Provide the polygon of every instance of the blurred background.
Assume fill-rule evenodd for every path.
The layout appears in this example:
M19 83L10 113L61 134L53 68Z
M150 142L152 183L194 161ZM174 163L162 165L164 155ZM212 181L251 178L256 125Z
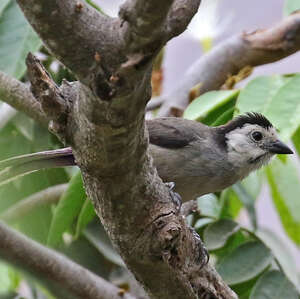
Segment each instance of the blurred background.
M300 130L289 136L291 146L298 152L288 162L277 158L273 166L251 176L240 185L221 194L209 195L198 200L198 206L205 214L191 216L188 220L202 237L211 251L211 262L220 265L218 269L219 273L226 273L228 264L220 263L230 255L234 259L234 251L249 241L263 241L272 250L272 254L264 247L268 260L271 255L276 257L273 262L268 261L265 268L257 269L249 277L249 281L240 281L239 276L245 275L238 272L234 282L224 275L225 282L231 283L242 299L249 298L250 293L266 269L282 268L288 278L300 289L300 167L299 163L300 145ZM75 261L99 275L121 287L139 292L139 288L125 268L122 260L113 248L95 214L90 201L86 199L79 170L75 168L43 170L2 185L0 172L0 218L16 229L39 242L62 252ZM188 68L197 60L223 41L234 35L271 27L279 22L292 11L300 8L300 0L245 1L235 0L202 0L200 10L184 33L170 41L165 47L158 79L161 88L156 95L166 95L177 87ZM70 81L76 80L74 76L65 68L43 47L41 42L24 19L14 0L0 0L0 70L28 84L24 61L28 51L35 52L59 85L64 77ZM44 128L4 103L0 103L0 160L23 154L62 147L59 141ZM0 298L19 298L18 293L27 298L63 298L53 296L53 290L18 271L5 263L0 262ZM252 85L246 85L259 76L269 76L271 87L273 80L289 81L288 77L275 75L300 73L300 52L272 64L256 67L250 76L238 83L236 87L241 89L240 96L234 91L228 91L223 101L229 101L233 105L242 97L249 102L244 87L251 91ZM106 14L117 17L119 6L125 1L115 0L85 0L91 4L95 4ZM231 231L218 231L215 235L211 233L213 225L225 224L221 221L231 224ZM211 244L217 233L222 234L228 233L228 237L223 244ZM287 215L276 203L276 196L283 196L283 200L287 200ZM284 184L277 190L271 183L271 177L280 185L280 179ZM243 227L242 232L236 233L236 222ZM248 264L262 263L267 261L257 261L249 259ZM258 79L255 84L264 84L264 79ZM215 98L225 96L217 92ZM284 85L283 96L288 88ZM209 100L205 94L202 101ZM298 102L300 105L300 88ZM244 258L248 258L245 250ZM295 79L300 77L296 74Z

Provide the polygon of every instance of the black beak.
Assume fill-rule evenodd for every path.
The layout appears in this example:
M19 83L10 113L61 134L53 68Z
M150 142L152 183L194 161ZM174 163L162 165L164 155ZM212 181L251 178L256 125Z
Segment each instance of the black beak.
M293 152L289 147L279 140L276 141L270 144L269 148L269 152L276 154L293 154Z

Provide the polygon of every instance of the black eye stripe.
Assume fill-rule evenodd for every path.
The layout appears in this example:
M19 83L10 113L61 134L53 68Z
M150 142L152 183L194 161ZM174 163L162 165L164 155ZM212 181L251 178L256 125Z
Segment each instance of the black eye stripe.
M255 141L259 141L262 140L263 136L261 132L257 131L255 131L252 133L252 137Z

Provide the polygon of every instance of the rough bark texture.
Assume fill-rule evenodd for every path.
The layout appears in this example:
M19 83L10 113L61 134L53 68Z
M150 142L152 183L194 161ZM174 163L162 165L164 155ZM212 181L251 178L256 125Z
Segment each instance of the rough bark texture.
M211 50L208 54L204 55L189 68L178 86L168 94L154 99L154 103L149 102L149 108L156 107L159 103L163 103L158 114L160 116L175 116L176 111L185 109L189 102L189 94L192 88L197 85L199 86L192 98L211 90L218 90L226 81L231 76L236 74L245 67L261 65L277 61L294 53L300 49L300 12L291 15L275 26L266 30L259 30L255 32L247 34L245 33L228 39Z
M80 81L65 88L60 88L60 93L67 103L68 113L66 119L51 116L48 109L44 109L44 113L52 120L55 128L65 128L58 131L58 136L72 146L76 160L82 171L87 194L93 201L96 211L113 242L129 268L153 298L236 298L235 294L224 284L219 276L210 265L205 265L206 256L201 241L196 233L186 225L185 221L171 201L168 189L162 182L152 164L152 160L147 152L148 138L144 123L144 113L146 104L151 96L151 70L153 59L168 39L182 32L198 8L200 1L169 0L164 2L135 0L125 2L120 12L120 18L114 19L101 15L83 2L79 5L78 1L17 0L28 19L52 53L76 74ZM32 75L31 80L36 98L41 101L45 92L43 80L36 80ZM54 97L53 107L58 106L58 100ZM29 67L34 70L34 64ZM51 89L48 83L49 94Z

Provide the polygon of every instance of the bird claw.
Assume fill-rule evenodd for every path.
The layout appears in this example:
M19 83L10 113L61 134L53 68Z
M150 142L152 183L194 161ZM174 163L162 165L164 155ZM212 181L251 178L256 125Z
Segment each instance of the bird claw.
M164 184L168 187L169 191L172 201L175 205L178 210L179 211L180 211L182 203L181 197L177 192L173 191L175 187L175 183L173 182L168 182Z

